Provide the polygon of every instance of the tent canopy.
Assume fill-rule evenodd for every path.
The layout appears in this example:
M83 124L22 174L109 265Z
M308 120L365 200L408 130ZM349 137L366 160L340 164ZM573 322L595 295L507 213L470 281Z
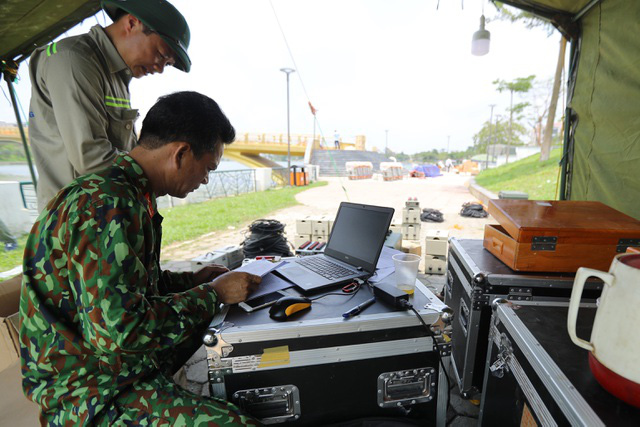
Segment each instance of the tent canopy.
M640 181L637 170L640 163L640 89L640 22L640 3L636 0L504 0L502 3L533 13L551 22L571 43L571 57L568 76L568 106L565 112L566 124L563 163L563 182L561 198L576 200L597 200L640 220ZM36 47L47 43L78 23L101 9L98 0L0 0L0 66L5 70L16 66L11 61L19 62L27 58Z
M86 18L95 14L100 10L99 1L75 0L0 0L0 59L9 62L13 61L19 62L27 58L35 48L51 41Z

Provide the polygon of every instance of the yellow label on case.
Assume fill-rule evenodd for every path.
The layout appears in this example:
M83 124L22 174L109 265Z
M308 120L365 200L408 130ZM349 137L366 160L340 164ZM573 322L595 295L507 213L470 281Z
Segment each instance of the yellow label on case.
M279 346L265 349L262 355L258 368L271 367L275 366L286 365L290 363L290 358L288 346Z

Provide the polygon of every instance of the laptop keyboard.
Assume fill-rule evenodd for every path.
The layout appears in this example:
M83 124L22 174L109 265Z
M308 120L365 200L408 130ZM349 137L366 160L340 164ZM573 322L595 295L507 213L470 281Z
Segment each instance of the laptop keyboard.
M354 275L354 271L348 269L320 257L304 257L296 262L327 279L337 279L343 277Z

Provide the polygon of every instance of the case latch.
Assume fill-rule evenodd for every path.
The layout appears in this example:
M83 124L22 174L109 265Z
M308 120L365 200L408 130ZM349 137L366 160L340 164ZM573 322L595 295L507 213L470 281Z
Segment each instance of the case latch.
M503 378L505 370L509 373L508 360L512 357L513 351L512 346L510 341L507 337L505 333L500 334L500 344L498 345L499 351L497 358L490 367L490 371L492 375L498 378Z
M233 372L232 362L231 358L227 358L233 350L233 346L225 342L219 329L215 328L209 328L204 335L203 340L207 353L208 372L210 388L212 396L226 399L225 376Z
M534 236L532 240L531 251L555 251L558 237L554 236Z
M617 253L621 253L626 252L627 248L630 247L640 247L640 239L619 239L619 241L617 247Z

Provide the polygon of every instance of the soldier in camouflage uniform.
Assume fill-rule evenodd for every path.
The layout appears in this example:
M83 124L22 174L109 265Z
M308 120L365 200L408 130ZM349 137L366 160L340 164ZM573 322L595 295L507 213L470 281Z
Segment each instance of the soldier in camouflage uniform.
M216 169L226 144L234 140L235 131L216 103L208 97L192 92L180 92L161 98L150 111L143 124L139 145L128 154L119 154L113 165L102 171L80 177L59 192L37 219L26 244L20 311L21 362L25 395L41 407L41 422L52 425L117 424L150 425L256 425L233 405L224 401L192 394L173 383L171 376L177 367L176 361L191 356L180 352L198 342L221 302L230 304L242 301L259 284L260 278L249 274L210 268L194 273L173 273L160 270L159 263L162 216L156 211L156 197L167 194L181 198L207 181L209 172Z

